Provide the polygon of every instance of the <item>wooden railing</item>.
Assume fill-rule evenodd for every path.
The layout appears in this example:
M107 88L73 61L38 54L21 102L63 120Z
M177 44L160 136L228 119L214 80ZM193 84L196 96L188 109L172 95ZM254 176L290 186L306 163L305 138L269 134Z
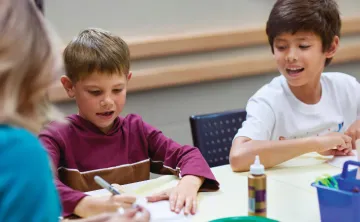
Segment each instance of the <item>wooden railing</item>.
M265 56L261 55L244 56L208 62L198 62L168 67L153 68L136 71L128 86L130 92L180 85L196 83L214 80L235 78L243 76L254 75L259 75L268 72L276 71L276 66L270 53ZM238 30L224 31L177 36L172 36L153 38L149 39L128 41L133 60L183 54L188 54L232 48L246 47L267 44L267 40L264 27L259 27L243 30ZM336 55L332 64L336 64L356 61L360 61L360 42L355 42L342 45ZM343 19L342 36L360 34L360 17ZM56 102L69 100L64 90L59 82L51 87L49 94L51 101Z

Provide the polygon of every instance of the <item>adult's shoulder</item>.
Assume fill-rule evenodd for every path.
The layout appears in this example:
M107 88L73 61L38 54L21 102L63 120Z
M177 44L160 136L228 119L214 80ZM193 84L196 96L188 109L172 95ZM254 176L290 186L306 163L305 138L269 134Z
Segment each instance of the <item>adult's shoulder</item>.
M0 158L3 160L0 162L7 162L6 166L9 166L15 163L22 166L24 171L25 172L31 172L24 169L40 168L45 167L42 165L46 164L49 169L50 163L47 154L45 150L42 146L36 135L29 131L23 128L19 128L10 126L0 126ZM25 168L29 166L31 168ZM15 168L12 169L15 170Z

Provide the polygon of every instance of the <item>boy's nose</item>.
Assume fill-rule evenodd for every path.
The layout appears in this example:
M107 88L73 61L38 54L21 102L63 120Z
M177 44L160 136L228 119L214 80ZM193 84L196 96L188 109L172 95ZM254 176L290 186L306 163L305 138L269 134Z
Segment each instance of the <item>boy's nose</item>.
M113 100L111 98L107 97L103 99L100 103L101 106L105 108L111 108L113 105Z
M295 50L290 50L286 57L287 62L291 62L290 63L297 61L298 58L297 57Z

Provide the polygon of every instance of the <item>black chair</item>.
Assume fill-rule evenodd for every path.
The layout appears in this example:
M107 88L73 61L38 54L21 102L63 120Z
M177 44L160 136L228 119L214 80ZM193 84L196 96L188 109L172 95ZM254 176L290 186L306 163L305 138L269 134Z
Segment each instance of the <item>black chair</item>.
M210 167L218 166L222 165L229 164L229 154L233 139L239 128L241 128L242 124L246 118L246 110L234 110L232 111L228 111L216 113L197 115L190 116L190 123L192 135L194 146L199 148L202 154L208 163Z

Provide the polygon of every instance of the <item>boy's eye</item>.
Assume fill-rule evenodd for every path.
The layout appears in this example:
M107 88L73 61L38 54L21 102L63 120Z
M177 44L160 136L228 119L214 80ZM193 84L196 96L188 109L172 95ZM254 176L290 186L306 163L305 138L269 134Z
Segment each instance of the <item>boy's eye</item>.
M309 45L300 45L299 47L302 49L306 49L310 47Z
M274 46L280 51L287 49L286 48L286 46Z
M101 93L101 91L97 90L92 90L87 92L89 92L89 93L96 96L96 95L100 95Z
M122 89L114 89L113 92L118 93L122 92L124 90Z

